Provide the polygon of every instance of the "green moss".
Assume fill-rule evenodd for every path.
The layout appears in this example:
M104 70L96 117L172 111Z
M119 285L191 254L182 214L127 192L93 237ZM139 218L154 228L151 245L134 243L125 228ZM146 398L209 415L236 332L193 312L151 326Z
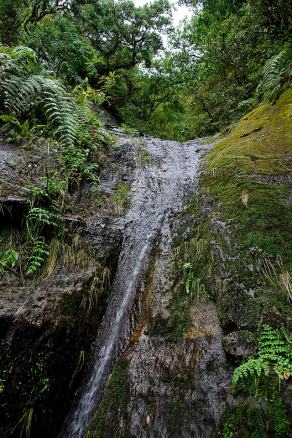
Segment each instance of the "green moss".
M231 171L218 176L206 174L201 181L205 197L211 197L212 201L213 215L230 224L230 245L218 240L218 236L214 236L224 253L228 255L223 263L222 269L229 273L220 291L215 298L218 304L221 320L224 325L231 319L241 326L256 327L265 317L269 323L287 323L290 314L288 293L281 283L281 275L291 269L292 238L290 228L292 221L292 211L287 199L290 193L288 188L275 184L265 184L257 182L247 176L238 176ZM220 274L216 265L211 268L213 277ZM244 290L251 290L251 295L247 296ZM221 262L217 260L215 265Z
M218 436L221 438L240 438L244 437L263 438L271 437L280 438L287 438L291 436L289 432L289 423L283 402L279 394L274 394L267 402L266 410L262 405L256 404L250 400L245 402L241 401L237 406L227 409L223 416L220 429Z
M292 141L292 113L291 109L292 91L284 92L275 105L265 103L244 117L234 128L230 134L216 145L208 156L206 170L201 179L202 196L211 208L211 217L229 224L229 245L213 237L225 255L222 265L225 278L215 296L222 325L228 330L229 327L247 328L249 337L257 338L258 329L266 322L285 331L291 318L291 305L289 287L282 278L289 279L289 272L292 267L292 237L291 233L292 213L290 198L292 193L289 187L287 174L291 169ZM278 378L271 377L258 383L257 394L265 394L265 404L250 403L250 394L243 390L251 387L249 382L244 380L240 404L229 409L226 413L220 435L224 438L238 438L242 436L263 437L287 437L289 427L283 402L278 387ZM220 258L216 257L213 263L211 277L215 275Z
M269 103L265 103L246 115L235 127L230 134L217 144L209 155L209 167L215 169L226 168L235 170L240 172L257 173L286 173L291 171L291 162L287 161L288 156L292 154L292 89L284 92L274 106Z
M89 436L95 436L98 438L107 438L110 436L121 436L126 437L127 435L126 429L127 408L129 397L129 384L127 370L127 365L128 363L126 359L122 359L114 369L109 378L107 384L102 400L94 416L90 429ZM120 421L122 419L126 421Z
M214 147L207 159L206 171L201 178L202 197L209 203L212 210L212 216L230 225L229 247L215 235L214 237L224 253L228 255L224 261L222 268L228 275L216 298L222 323L227 325L230 320L240 326L257 327L263 319L272 324L286 324L290 317L289 302L289 294L281 282L281 276L291 270L292 237L291 233L292 213L290 198L292 190L282 182L289 167L289 156L292 152L291 121L290 105L292 92L287 90L274 106L266 103L257 108L242 119L229 135ZM212 266L212 276L216 275L217 266ZM266 173L265 177L258 177L262 173ZM249 296L243 291L250 291ZM215 264L221 263L218 259Z
M231 219L236 226L236 234L238 242L245 247L257 246L272 256L279 254L288 262L292 248L292 239L290 231L290 225L292 221L292 210L287 200L292 191L286 187L276 184L271 184L261 183L245 176L239 176L231 172L222 176L205 175L203 179L203 185L206 191L210 192L215 203L221 207L217 208L225 219Z

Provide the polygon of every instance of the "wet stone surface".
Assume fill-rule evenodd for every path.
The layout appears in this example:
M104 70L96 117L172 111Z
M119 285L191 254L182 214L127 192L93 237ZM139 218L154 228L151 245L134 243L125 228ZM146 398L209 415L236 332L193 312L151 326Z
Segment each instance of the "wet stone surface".
M138 162L135 170L130 194L131 206L126 216L122 220L125 225L122 248L107 310L95 344L95 356L86 382L77 402L68 418L64 436L81 437L88 426L92 415L102 395L106 378L121 354L126 348L135 327L135 319L131 317L138 291L142 290L149 301L148 311L154 316L159 314L168 317L168 306L171 295L171 265L173 257L171 243L175 227L174 215L183 209L185 194L191 189L195 190L199 169L200 157L209 147L198 140L184 144L144 137L142 145L138 143ZM180 432L175 425L176 434L183 433L185 437L203 429L212 431L219 420L227 377L225 370L224 353L222 347L220 329L214 308L206 312L208 305L194 316L198 321L196 329L198 333L193 332L188 340L172 344L162 339L150 339L147 335L147 322L144 327L139 340L133 350L129 351L129 376L131 391L131 401L129 407L129 414L131 418L129 429L132 436L170 436L174 422L170 423L172 398L177 396L171 386L167 387L163 383L163 372L174 373L182 367L182 373L190 374L193 387L192 392L187 391L180 401L183 406L184 400L192 406L200 404L205 396L209 397L209 405L204 404L204 411L198 410L198 418L181 425ZM155 420L149 413L143 399L148 397L148 391L155 392L157 416ZM147 150L147 163L139 164L139 150ZM212 315L209 325L205 320L205 327L200 319L203 312ZM148 270L151 265L151 285L144 281ZM121 146L128 144L129 139L122 135L120 139ZM210 376L205 372L208 367L212 370ZM137 147L137 143L132 139L133 148ZM156 246L156 257L151 256ZM216 326L212 325L215 318Z

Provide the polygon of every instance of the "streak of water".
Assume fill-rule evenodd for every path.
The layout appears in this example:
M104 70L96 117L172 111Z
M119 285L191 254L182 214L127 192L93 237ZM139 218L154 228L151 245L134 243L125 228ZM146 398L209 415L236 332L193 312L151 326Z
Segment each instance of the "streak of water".
M126 217L126 228L123 246L110 298L101 328L94 346L95 351L92 370L87 382L84 386L81 396L62 436L72 438L79 438L83 437L95 408L100 399L106 378L119 355L126 345L132 329L129 319L139 280L147 268L150 252L162 222L166 223L172 213L179 211L182 205L183 196L187 186L194 183L199 164L198 146L199 142L194 141L184 144L150 138L147 141L147 149L152 159L150 165L137 167L135 178L132 188L132 205Z

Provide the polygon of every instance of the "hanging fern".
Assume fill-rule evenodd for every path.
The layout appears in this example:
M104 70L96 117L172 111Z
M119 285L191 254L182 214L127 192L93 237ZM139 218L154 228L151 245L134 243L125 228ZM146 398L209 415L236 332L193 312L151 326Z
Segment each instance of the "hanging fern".
M58 218L58 216L44 208L34 207L29 211L27 216L27 220L29 223L33 223L39 225L43 225L56 226L56 221Z
M273 328L268 325L264 325L260 338L259 343L259 355L265 362L270 364L280 379L283 378L287 379L292 373L292 363L291 361L292 357L290 349L288 344L282 337L279 331Z
M292 71L292 43L287 43L286 47L278 54L269 59L264 66L263 71L263 77L260 83L257 88L257 94L262 95L268 98L273 99L277 98L279 94L284 83L291 81Z
M232 384L233 384L235 388L237 384L242 380L248 379L250 377L257 379L258 379L263 375L268 376L269 374L269 365L264 361L260 358L255 358L257 359L251 358L253 359L250 359L246 362L240 365L234 372L232 379Z

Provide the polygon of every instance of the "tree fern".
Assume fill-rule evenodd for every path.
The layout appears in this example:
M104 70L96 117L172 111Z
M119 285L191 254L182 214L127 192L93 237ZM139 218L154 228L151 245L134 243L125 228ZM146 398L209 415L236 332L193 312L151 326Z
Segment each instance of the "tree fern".
M37 64L36 59L31 50L25 47L17 47L10 52L6 49L0 48L0 95L2 95L4 103L4 109L9 113L14 114L18 117L25 115L35 108L39 108L43 110L47 119L51 126L55 135L64 146L73 145L76 140L76 133L80 125L85 123L88 116L89 108L76 103L73 95L67 93L60 81L48 77L46 72ZM31 56L26 64L23 60L22 52L27 55L28 50Z
M292 44L288 42L286 46L279 54L275 55L268 60L264 66L263 71L263 76L262 80L257 88L257 93L266 97L272 99L276 98L282 87L285 82L290 80L292 75Z

